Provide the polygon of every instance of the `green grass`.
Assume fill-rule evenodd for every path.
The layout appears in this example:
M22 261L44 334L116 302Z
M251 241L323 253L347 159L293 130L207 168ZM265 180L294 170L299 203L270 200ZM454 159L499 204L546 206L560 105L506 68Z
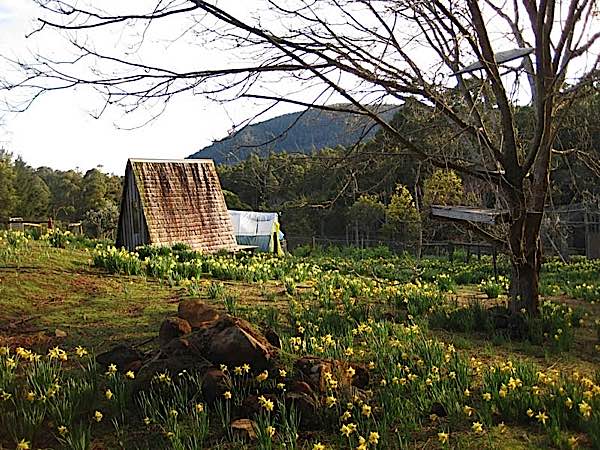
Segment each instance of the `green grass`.
M63 345L69 346L84 345L98 349L103 349L115 342L139 343L155 335L162 320L168 315L175 313L181 289L173 289L163 282L135 277L111 275L90 266L88 253L81 250L66 250L40 247L23 256L19 266L0 266L0 325L9 331L2 339L10 341L21 338L28 342L41 333L52 336L57 328L68 333Z

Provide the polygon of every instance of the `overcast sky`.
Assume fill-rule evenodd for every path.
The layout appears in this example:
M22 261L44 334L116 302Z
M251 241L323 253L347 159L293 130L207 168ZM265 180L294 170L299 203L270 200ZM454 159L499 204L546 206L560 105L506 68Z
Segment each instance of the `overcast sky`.
M4 123L0 125L0 146L23 158L27 163L35 167L46 166L61 170L77 168L84 171L101 165L104 171L122 175L127 157L168 158L184 158L215 140L225 137L233 125L232 118L237 121L248 116L252 108L248 105L247 111L240 111L241 104L224 107L202 98L189 95L182 95L175 98L161 117L143 128L131 131L124 130L119 127L142 123L149 117L141 113L131 117L124 117L120 111L110 110L99 119L95 119L89 114L100 104L96 95L88 90L55 92L44 96L25 112L4 117ZM12 57L21 57L31 50L41 49L45 51L53 46L61 46L61 41L48 41L45 34L43 41L25 38L25 34L33 29L37 11L29 0L0 0L0 54ZM185 57L183 45L179 48L155 46L158 58L170 53L180 61ZM6 73L10 66L0 60L0 72ZM287 112L281 108L270 115ZM288 111L298 108L287 107Z

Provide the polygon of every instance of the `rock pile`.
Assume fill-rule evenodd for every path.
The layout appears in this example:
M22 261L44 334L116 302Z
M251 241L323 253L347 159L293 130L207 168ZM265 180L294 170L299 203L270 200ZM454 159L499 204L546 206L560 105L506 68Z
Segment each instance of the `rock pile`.
M200 300L186 300L179 303L178 316L166 318L161 325L159 332L160 349L148 356L130 347L120 345L97 357L98 363L105 366L113 363L122 371L133 370L137 372L136 381L138 389L144 389L156 374L168 372L174 374L184 370L204 373L208 384L218 385L216 372L221 364L232 367L248 364L256 371L273 369L278 349L246 321L226 315L221 316L218 312Z
M159 349L146 355L128 346L120 345L105 353L98 355L97 362L105 367L113 363L123 372L130 370L135 372L135 391L145 390L157 375L167 373L173 376L184 371L194 372L202 377L202 392L204 401L210 403L219 398L228 390L227 376L221 368L223 364L231 369L249 365L255 375L266 370L276 375L278 369L277 360L280 343L279 337L271 329L262 334L245 320L221 314L200 300L186 300L179 304L177 316L166 318L161 325L159 332ZM315 429L319 426L317 412L334 376L337 389L353 395L368 386L369 374L364 367L346 362L306 356L294 362L294 372L287 375L285 389L278 392L284 402L294 405L299 410L303 428ZM251 394L244 402L235 425L237 432L243 432L247 427L244 417L248 417L259 408L258 397Z

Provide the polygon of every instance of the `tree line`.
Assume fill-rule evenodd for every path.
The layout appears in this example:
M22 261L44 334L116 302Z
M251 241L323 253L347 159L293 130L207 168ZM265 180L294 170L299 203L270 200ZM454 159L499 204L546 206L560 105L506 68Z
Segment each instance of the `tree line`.
M0 149L0 222L6 222L12 217L20 217L27 221L46 221L50 219L58 225L66 226L74 222L82 222L85 232L93 237L112 237L118 218L118 211L122 187L122 177L106 174L95 168L83 173L77 170L60 171L45 167L33 168L19 157L15 158L8 151Z
M477 237L459 227L438 224L429 220L428 207L432 204L477 206L491 208L502 206L489 184L462 177L451 170L441 169L416 158L385 132L380 131L373 139L353 146L322 149L311 154L275 153L262 157L254 155L235 165L219 165L218 170L228 207L234 209L281 212L283 226L288 235L306 239L315 236L343 239L352 244L381 240L413 245L421 240L468 239ZM87 234L110 238L116 227L123 179L94 168L84 173L76 170L61 171L43 167L34 169L8 152L0 150L0 222L14 216L36 221L83 222ZM600 153L600 94L592 93L574 104L564 119L555 142L556 156L552 167L549 203L555 206L586 202L595 203L600 196L598 181ZM414 140L428 141L430 145L443 146L451 127L432 109L409 101L399 108L393 120L393 125ZM532 132L528 107L519 107L516 115L518 132L525 135Z

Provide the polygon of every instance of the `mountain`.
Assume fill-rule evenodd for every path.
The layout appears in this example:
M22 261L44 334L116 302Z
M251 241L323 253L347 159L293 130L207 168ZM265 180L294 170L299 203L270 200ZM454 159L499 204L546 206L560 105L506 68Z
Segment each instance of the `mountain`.
M272 152L307 153L328 147L345 146L351 146L360 140L362 136L373 137L380 126L374 126L372 119L341 112L332 112L311 108L304 111L286 114L255 124L249 125L224 139L217 141L193 154L189 158L205 158L212 159L218 164L233 164L245 159L252 154L265 156ZM380 109L385 120L389 121L397 110L397 106L382 106Z

